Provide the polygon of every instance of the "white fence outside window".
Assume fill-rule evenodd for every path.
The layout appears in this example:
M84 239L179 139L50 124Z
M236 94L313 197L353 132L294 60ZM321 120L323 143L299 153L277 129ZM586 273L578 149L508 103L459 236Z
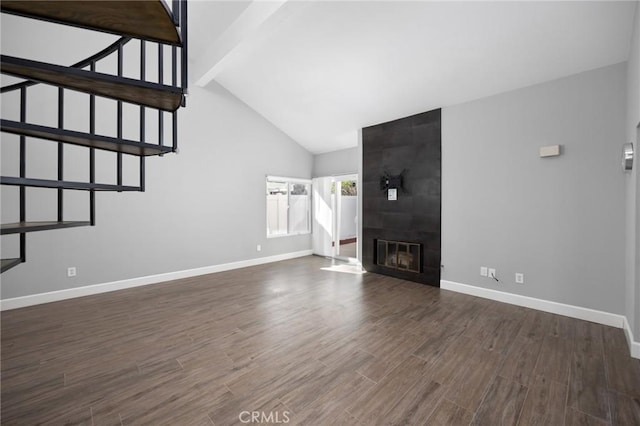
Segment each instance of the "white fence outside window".
M311 185L309 181L297 179L283 178L273 178L267 177L267 184L266 205L267 215L267 237L273 237L291 235L307 234L311 232L311 214L310 209Z

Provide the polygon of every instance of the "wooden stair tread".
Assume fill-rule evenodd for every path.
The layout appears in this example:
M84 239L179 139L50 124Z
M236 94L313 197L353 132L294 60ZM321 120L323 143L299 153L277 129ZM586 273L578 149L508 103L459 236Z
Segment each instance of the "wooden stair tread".
M85 182L63 181L40 179L0 176L0 185L7 185L33 187L44 188L53 188L77 190L115 191L140 191L140 188L136 186L130 186Z
M2 273L16 266L21 263L21 259L19 258L8 258L6 259L1 259L1 264L0 273Z
M182 88L160 84L79 69L24 59L5 55L0 55L0 70L4 73L18 77L50 84L82 92L172 112L176 110L181 106L183 98Z
M31 222L19 222L2 224L0 228L0 235L40 231L76 227L87 226L91 225L89 221L35 221Z
M111 137L55 128L44 126L1 119L0 122L0 130L4 132L77 145L115 152L120 152L133 155L144 156L157 155L172 152L172 147L145 143L123 139L119 139Z
M160 0L126 1L42 1L2 0L0 7L2 12L74 26L164 43L179 46L181 45L180 36L173 22L172 14L164 2Z

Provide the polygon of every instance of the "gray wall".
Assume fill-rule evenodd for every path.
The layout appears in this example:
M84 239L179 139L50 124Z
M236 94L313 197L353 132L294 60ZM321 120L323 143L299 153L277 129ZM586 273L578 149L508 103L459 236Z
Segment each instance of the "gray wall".
M216 83L205 89L191 86L187 108L179 113L180 154L147 159L147 193L97 193L97 226L27 234L27 263L2 274L1 295L3 299L70 288L310 249L311 241L309 235L271 239L266 239L265 175L311 178L313 156L299 145ZM55 143L35 142L29 146L28 174L32 177L55 178ZM28 190L29 220L55 218L55 190ZM65 161L68 166L67 179L87 178L88 150L69 147ZM17 137L2 134L2 174L15 175L17 171ZM29 108L29 118L55 124L55 103L46 103L55 92L34 99ZM86 193L71 193L66 196L68 219L87 220L88 202ZM2 220L6 222L17 219L17 190L2 187ZM86 101L70 96L69 103L76 102L80 107L66 119L69 127L86 128ZM107 183L113 176L114 164L113 157L98 155L98 177ZM136 162L125 161L125 184L137 184ZM2 250L8 255L15 251L17 239L2 237ZM102 114L97 129L116 124L112 115ZM78 277L66 278L67 266L77 266ZM12 115L12 104L3 101L3 115ZM10 34L3 18L3 38ZM24 56L29 55L29 45L25 44ZM256 252L256 244L262 244L262 252ZM125 133L131 127L127 117Z
M342 175L349 174L356 174L358 170L358 166L360 159L357 147L341 150L314 155L313 166L313 177L321 177Z
M640 257L638 252L640 245L640 198L637 193L640 186L640 175L638 171L640 164L640 143L637 126L640 122L640 3L636 3L636 8L633 34L627 71L627 105L626 142L634 142L636 156L633 171L626 176L626 246L625 312L636 341L640 341Z
M442 118L443 173L442 178L442 279L620 314L624 313L625 177L620 168L621 141L625 139L625 112L626 62L554 81L443 109ZM561 144L564 152L560 157L543 159L538 156L539 146ZM502 285L480 276L480 266L495 267ZM515 272L525 273L525 285L514 284Z

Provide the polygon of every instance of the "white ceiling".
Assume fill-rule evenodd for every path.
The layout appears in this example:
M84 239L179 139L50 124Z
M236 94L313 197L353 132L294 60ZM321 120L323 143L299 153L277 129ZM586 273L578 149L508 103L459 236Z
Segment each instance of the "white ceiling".
M356 146L358 128L437 108L444 107L624 61L628 58L633 19L637 2L385 2L377 1L331 2L291 1L285 2L194 2L190 10L190 47L195 63L193 80L205 86L212 78L310 151L319 153Z

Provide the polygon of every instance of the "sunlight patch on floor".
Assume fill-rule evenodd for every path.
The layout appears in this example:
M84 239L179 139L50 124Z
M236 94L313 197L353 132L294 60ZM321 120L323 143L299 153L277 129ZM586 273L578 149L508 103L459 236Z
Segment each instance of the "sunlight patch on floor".
M347 273L361 275L366 273L366 272L361 265L349 264L336 264L329 267L320 268L322 269L320 270L335 272Z

